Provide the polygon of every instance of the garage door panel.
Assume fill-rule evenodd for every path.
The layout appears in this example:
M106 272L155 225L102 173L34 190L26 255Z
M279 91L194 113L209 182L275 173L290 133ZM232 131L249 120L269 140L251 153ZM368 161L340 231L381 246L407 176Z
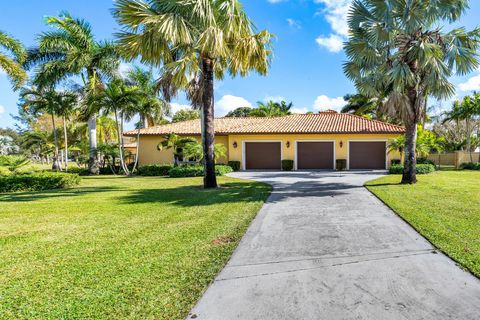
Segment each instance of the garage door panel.
M281 142L245 142L245 153L246 169L261 170L277 170L281 169Z
M385 169L386 165L386 142L350 142L349 147L349 169Z
M334 169L334 142L297 142L297 169Z

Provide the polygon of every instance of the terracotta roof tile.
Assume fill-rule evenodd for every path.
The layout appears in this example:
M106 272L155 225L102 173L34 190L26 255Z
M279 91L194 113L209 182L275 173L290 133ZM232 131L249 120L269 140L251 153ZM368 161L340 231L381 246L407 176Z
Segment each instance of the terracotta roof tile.
M404 133L405 129L403 127L374 120L370 120L363 117L349 114L332 112L322 112L315 114L297 114L281 117L271 117L225 118L216 118L214 123L215 133L219 135L236 134L255 134L259 133L264 134L304 134L351 133ZM200 120L191 120L182 122L161 125L140 130L141 135L163 135L173 133L180 135L201 135L201 129ZM136 129L125 133L126 136L132 136L136 135Z

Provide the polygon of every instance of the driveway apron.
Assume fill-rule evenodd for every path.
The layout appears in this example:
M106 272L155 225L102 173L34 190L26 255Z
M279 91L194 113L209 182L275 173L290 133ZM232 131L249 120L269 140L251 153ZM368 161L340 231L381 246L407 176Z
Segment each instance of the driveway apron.
M247 319L389 319L480 319L480 280L459 268L452 260L435 250L432 245L367 190L362 186L366 181L382 176L383 172L240 172L231 175L240 178L257 180L273 185L274 191L256 217L228 263L192 310L186 319L222 320Z

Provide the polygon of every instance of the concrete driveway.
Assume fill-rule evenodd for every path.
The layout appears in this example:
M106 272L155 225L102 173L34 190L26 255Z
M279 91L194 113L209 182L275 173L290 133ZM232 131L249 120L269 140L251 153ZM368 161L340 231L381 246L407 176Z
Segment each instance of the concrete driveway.
M435 250L428 242L362 186L365 181L381 176L381 172L349 172L345 173L327 172L235 172L234 177L263 181L273 185L274 191L251 225L231 259L191 312L187 319L229 320L236 319L383 319L480 319L480 280L456 266L452 260Z

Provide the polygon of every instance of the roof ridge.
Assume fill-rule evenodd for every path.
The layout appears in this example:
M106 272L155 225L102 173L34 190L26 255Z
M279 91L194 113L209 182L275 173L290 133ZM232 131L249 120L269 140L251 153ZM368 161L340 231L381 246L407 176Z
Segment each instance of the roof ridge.
M402 129L404 129L405 128L399 125L394 124L387 122L382 121L375 119L369 119L362 116L349 113L337 113L339 114L343 114L351 116L358 118L360 118L364 120L370 121L378 123L385 125L393 126Z

